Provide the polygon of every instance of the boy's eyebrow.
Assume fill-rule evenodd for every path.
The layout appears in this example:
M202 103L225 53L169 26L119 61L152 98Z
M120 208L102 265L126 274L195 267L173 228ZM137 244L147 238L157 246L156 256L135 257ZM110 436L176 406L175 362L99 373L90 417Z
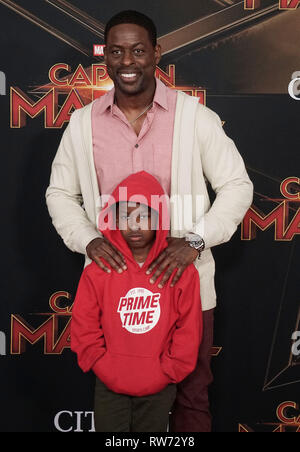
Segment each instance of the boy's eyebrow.
M148 209L135 209L131 211L130 214L135 212L139 214L151 213L150 212ZM127 213L129 212L128 209L121 208L120 210L119 208L119 212L122 213Z

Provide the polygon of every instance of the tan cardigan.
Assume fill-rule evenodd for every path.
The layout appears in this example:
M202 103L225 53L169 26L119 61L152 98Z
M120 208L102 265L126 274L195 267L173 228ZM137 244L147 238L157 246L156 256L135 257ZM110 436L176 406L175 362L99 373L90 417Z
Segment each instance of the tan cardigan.
M236 230L252 202L253 186L247 174L243 161L232 140L224 133L220 119L216 113L199 103L198 99L187 95L179 91L177 98L173 142L171 184L171 236L182 237L187 232L192 231L203 236L207 248L194 263L199 272L203 310L212 309L216 304L216 296L214 282L215 264L210 248L228 241ZM86 247L89 242L101 235L97 228L97 217L101 208L99 188L93 159L91 113L92 103L74 112L64 133L52 166L50 184L46 192L46 201L54 226L68 248L72 250L86 255ZM181 224L180 200L185 195L192 200L191 208L192 222ZM211 207L206 185L206 178L217 195ZM91 260L86 256L85 266Z

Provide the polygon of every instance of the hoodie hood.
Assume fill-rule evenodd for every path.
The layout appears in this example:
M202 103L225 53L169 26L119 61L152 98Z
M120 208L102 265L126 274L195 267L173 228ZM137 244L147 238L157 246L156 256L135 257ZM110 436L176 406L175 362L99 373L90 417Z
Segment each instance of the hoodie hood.
M170 227L169 198L156 178L145 171L142 171L131 175L122 181L114 190L108 199L101 211L98 218L98 228L105 237L123 254L125 258L138 265L134 258L131 250L122 235L119 229L117 229L115 220L116 214L116 203L124 201L138 203L146 205L157 212L158 216L155 241L148 255L144 265L148 264L160 254L163 249L167 247L167 238Z

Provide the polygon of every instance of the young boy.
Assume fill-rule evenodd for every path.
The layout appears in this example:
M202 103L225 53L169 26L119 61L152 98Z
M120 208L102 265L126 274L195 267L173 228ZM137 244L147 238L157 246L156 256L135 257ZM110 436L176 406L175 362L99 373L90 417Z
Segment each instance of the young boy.
M95 401L95 423L97 432L167 432L168 416L176 395L176 385L195 369L202 330L202 321L199 279L198 273L193 264L188 267L176 285L170 288L170 281L161 289L155 284L151 284L145 272L149 263L160 254L166 246L169 226L169 214L165 204L155 202L165 195L160 183L151 175L143 171L132 175L122 181L112 194L113 204L104 207L99 217L100 231L126 258L127 270L119 274L112 269L110 273L106 273L93 262L85 268L80 280L73 308L71 328L71 349L78 354L78 362L84 373L92 369L96 376Z

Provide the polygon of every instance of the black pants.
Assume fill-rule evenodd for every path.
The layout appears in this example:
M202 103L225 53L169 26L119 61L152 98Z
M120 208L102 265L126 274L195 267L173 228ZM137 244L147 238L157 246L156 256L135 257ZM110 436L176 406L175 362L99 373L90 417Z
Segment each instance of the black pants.
M170 384L160 392L152 395L141 397L134 397L122 394L115 393L111 391L96 377L94 410L95 412L95 424L96 432L166 432L169 419L169 414L176 396L176 385Z
M170 418L170 432L211 432L211 417L208 393L208 386L212 383L213 379L211 368L211 351L213 344L214 316L214 309L203 311L203 335L200 347L198 361L195 370L185 379L177 385L177 394Z

